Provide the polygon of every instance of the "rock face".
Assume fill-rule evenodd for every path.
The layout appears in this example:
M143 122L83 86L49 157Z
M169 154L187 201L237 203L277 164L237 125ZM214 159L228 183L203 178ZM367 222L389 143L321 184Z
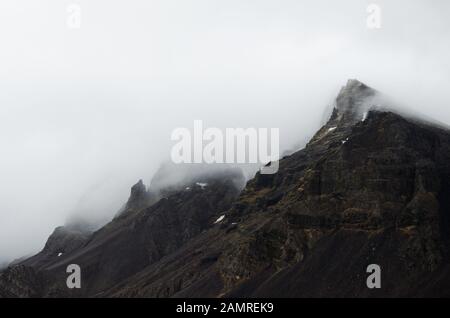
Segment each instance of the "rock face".
M385 297L450 296L450 132L446 129L429 125L417 119L407 119L395 113L373 108L378 92L353 79L340 91L332 116L303 149L280 160L280 171L273 175L256 175L240 193L230 178L221 177L203 181L208 186L201 186L194 182L187 188L172 189L156 202L133 213L125 213L61 256L58 262L38 262L31 259L0 273L0 296L179 297L224 297ZM75 292L65 289L65 267L71 263L79 264L83 272L83 288ZM381 289L369 289L366 285L368 264L381 266ZM51 243L42 253L55 256ZM142 193L142 186L138 184L135 192Z
M140 181L134 185L131 189L131 193L128 201L126 205L126 209L138 209L146 205L147 201L148 201L150 196L147 191L145 185L144 185L142 180L138 180Z

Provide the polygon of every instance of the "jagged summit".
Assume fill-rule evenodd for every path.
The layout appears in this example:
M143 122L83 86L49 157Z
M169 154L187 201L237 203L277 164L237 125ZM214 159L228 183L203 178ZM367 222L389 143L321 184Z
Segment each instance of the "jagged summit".
M141 195L141 194L146 192L146 188L141 178L132 188L131 191L132 193L130 194L135 195Z
M216 184L222 182L226 183L240 191L245 185L245 177L242 170L234 167L215 165L202 165L182 164L178 165L170 162L163 163L153 177L147 189L141 178L136 184L131 187L130 195L126 204L116 213L115 218L125 217L138 212L145 208L150 206L162 199L178 193L187 189L194 188L199 185Z
M309 145L314 144L320 141L324 144L336 142L341 142L345 143L351 133L352 129L358 122L364 121L368 118L370 110L380 110L381 108L379 104L381 100L380 95L376 90L361 82L355 79L349 79L346 85L342 87L335 101L335 106L329 119L316 133L313 138L309 141Z
M360 120L364 113L374 106L374 98L378 93L378 92L365 84L355 79L349 79L346 85L342 87L336 99L336 114L340 120L349 121L353 122L354 121Z
M142 206L147 201L149 197L149 193L147 191L146 187L143 182L141 178L136 184L132 186L130 196L126 205L127 208L134 208Z

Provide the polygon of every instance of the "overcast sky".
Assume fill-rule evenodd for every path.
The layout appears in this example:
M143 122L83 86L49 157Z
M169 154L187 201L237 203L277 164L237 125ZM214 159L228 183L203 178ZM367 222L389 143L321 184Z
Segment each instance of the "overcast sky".
M450 125L450 2L446 0L326 1L310 0L80 0L76 1L46 0L1 0L0 5L0 262L38 251L54 228L64 223L70 215L82 215L98 222L110 218L127 198L130 186L141 178L148 183L161 162L170 156L170 133L177 127L192 128L194 119L201 119L207 127L279 127L282 151L303 145L320 125L325 110L348 78L357 78L416 110ZM367 5L375 2L382 8L381 29L367 29ZM81 28L72 30L67 25L67 6L73 2L81 7Z

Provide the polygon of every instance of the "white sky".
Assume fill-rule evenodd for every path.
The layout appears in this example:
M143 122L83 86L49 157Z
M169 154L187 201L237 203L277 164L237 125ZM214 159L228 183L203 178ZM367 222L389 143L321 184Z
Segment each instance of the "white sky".
M422 113L450 124L450 2L446 0L333 1L271 0L81 0L75 1L47 0L1 0L0 8L0 262L40 250L54 227L63 224L69 215L80 214L98 222L112 216L127 198L130 186L140 178L148 182L160 163L170 155L170 132L177 127L192 127L194 119L201 119L207 127L279 127L282 149L289 149L305 142L319 126L325 109L348 78L357 78ZM368 30L366 8L369 3L378 3L382 9L382 27L378 30ZM81 29L68 29L66 7L72 3L80 4L82 11Z

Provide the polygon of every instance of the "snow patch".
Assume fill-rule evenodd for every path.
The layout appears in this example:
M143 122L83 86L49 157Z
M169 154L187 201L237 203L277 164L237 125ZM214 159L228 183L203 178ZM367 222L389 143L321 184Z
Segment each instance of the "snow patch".
M334 131L337 127L332 127L328 129L328 132Z
M58 256L59 257L63 255L63 253L62 252L58 253L57 257Z
M350 138L346 138L346 139L342 141L342 144L345 144L349 139Z
M368 112L365 112L363 115L363 117L361 121L363 122L367 119L368 115Z
M216 224L222 221L225 217L225 215L222 215L213 223Z
M196 182L196 185L200 186L203 190L204 188L209 184L205 183Z

